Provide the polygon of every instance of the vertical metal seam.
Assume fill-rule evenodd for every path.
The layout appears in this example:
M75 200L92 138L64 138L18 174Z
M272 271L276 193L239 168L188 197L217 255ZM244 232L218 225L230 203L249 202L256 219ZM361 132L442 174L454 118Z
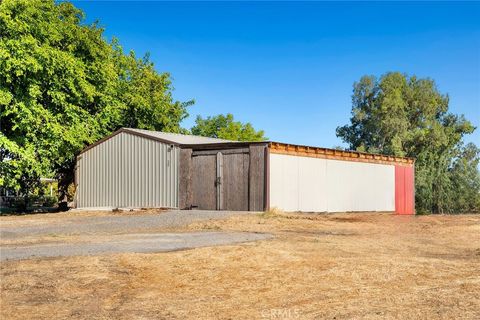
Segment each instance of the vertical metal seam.
M122 132L118 135L101 143L81 154L81 160L77 159L78 199L77 198L78 207L110 206L117 207L129 206L134 207L179 207L180 148L175 146Z

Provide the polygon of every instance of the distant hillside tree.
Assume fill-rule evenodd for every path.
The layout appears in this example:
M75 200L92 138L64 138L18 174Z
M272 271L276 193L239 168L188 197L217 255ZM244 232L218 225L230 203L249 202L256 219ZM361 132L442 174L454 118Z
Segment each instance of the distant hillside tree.
M238 141L263 141L267 139L264 135L264 130L255 130L250 123L243 123L234 120L233 114L222 115L222 114L216 116L211 116L204 119L200 116L197 116L195 125L191 130L192 134L202 136Z
M37 184L39 177L59 177L60 197L64 200L68 184L72 182L75 156L81 149L122 126L177 132L181 132L180 123L187 115L187 106L192 102L182 103L172 99L171 79L167 73L158 73L148 58L138 59L133 52L126 55L116 41L108 42L104 39L103 30L96 23L89 25L83 24L84 14L70 3L51 0L2 0L0 6L0 185L26 192Z
M475 128L463 115L456 115L449 112L449 96L439 92L434 81L393 72L385 74L378 79L373 76L365 76L354 84L352 100L352 116L348 125L337 128L337 135L350 145L350 149L354 150L380 153L392 155L413 157L417 158L415 179L416 191L416 207L418 212L447 213L480 211L480 178L478 167L480 153L478 147L473 144L464 145L462 137L473 132Z

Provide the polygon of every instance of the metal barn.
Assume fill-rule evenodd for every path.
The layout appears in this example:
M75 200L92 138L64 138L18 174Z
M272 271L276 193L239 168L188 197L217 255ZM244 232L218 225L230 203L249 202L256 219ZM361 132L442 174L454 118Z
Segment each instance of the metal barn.
M270 142L238 142L194 136L124 128L103 139L82 151L77 158L76 173L76 207L138 207L142 208L159 207L187 209L261 211L276 207L287 211L320 212L375 211L394 212L401 214L414 214L414 159Z

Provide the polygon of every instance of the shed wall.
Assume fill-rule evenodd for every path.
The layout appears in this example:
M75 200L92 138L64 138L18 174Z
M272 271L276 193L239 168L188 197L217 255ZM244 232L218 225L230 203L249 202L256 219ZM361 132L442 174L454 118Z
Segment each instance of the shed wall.
M270 153L270 207L277 207L287 211L324 212L369 211L395 211L395 166L391 165L336 160L316 158Z
M395 166L395 180L396 184L395 189L395 205L397 214L411 215L415 214L415 208L414 171L414 167L402 166Z
M238 146L229 145L224 148L218 145L213 148L202 146L194 146L194 148L181 148L180 155L179 207L183 209L194 208L209 210L263 211L266 207L266 157L267 145L259 143L251 144L244 143Z
M179 147L127 133L122 132L86 151L77 158L76 175L76 182L77 186L76 197L77 207L170 207L174 208L178 207L178 177Z

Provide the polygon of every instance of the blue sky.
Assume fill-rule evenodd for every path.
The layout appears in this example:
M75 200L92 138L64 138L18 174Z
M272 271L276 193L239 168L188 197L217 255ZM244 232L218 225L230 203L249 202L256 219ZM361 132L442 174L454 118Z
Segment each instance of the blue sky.
M187 128L191 127L197 114L204 116L230 112L239 120L251 122L256 128L264 129L271 140L294 143L330 147L342 144L335 134L335 128L348 122L350 117L352 84L365 74L380 75L388 71L397 71L435 79L440 91L449 94L451 112L464 114L475 126L480 127L480 3L425 2L421 3L273 2L186 2L82 1L73 3L87 14L87 23L97 19L106 28L105 37L116 36L126 51L132 49L140 56L148 52L158 71L170 73L174 80L174 98L183 101L195 98L196 103L190 110L191 117L182 123ZM480 144L480 128L466 140Z

